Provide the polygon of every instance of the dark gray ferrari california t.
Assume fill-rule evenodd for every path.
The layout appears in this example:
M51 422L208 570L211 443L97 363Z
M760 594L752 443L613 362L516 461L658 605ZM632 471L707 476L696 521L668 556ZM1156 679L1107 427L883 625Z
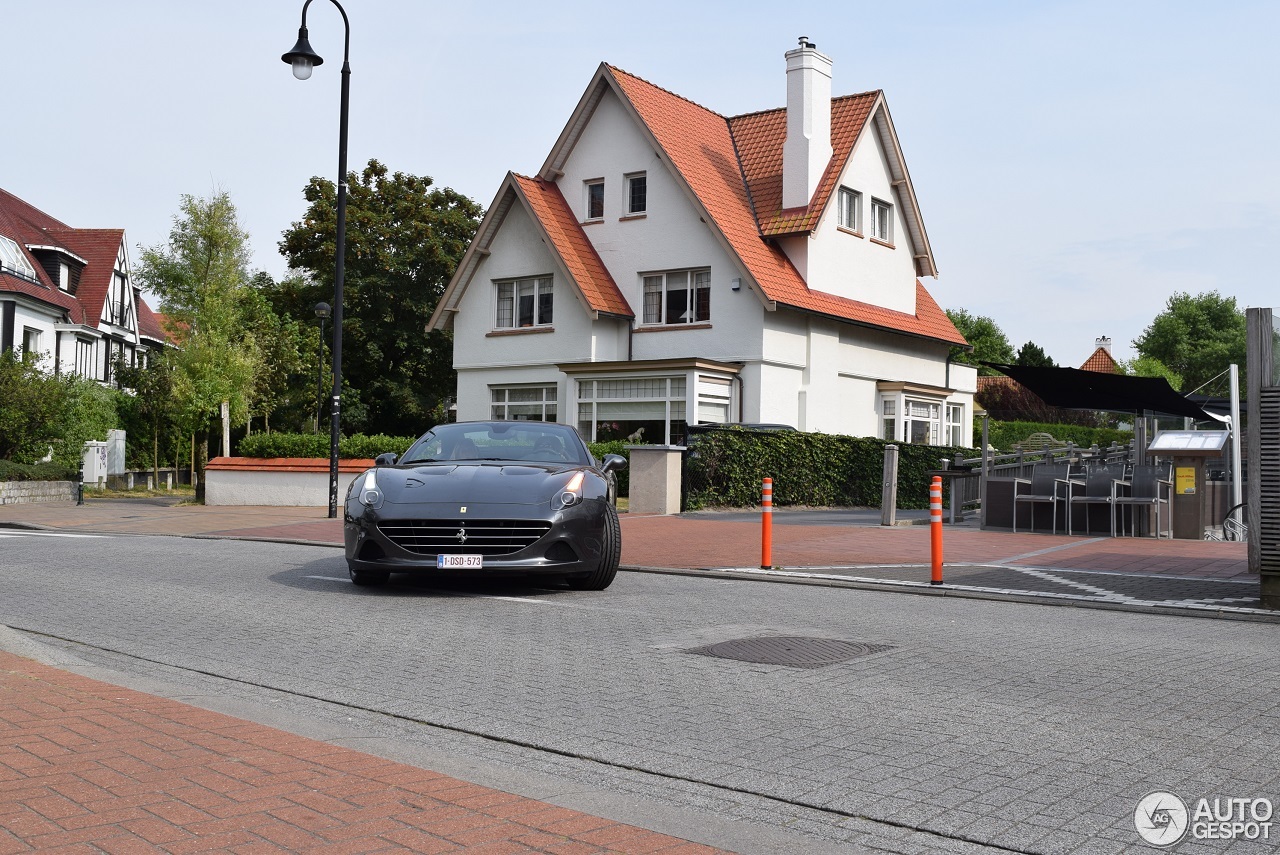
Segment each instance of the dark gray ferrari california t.
M616 480L613 472L627 466L624 456L610 454L597 464L574 427L522 420L440 424L418 439L398 460L392 453L379 456L376 466L355 477L346 495L344 532L346 556L352 581L363 586L383 584L392 572L403 572L499 576L533 574L561 577L575 589L603 590L614 580L621 555L621 534L616 508Z

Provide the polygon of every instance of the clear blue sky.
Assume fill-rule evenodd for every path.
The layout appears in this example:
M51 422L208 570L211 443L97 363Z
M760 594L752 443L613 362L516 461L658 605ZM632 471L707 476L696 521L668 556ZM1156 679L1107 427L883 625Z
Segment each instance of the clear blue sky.
M925 282L942 305L993 317L1016 346L1034 340L1061 364L1079 365L1106 334L1120 359L1174 291L1219 291L1247 305L1280 305L1266 250L1280 244L1276 35L1280 28L1280 4L1272 2L749 2L427 2L423 0L350 0L352 84L349 167L357 169L374 156L396 170L431 176L488 206L505 171L538 169L599 62L606 60L726 115L781 106L785 97L783 53L805 34L834 60L833 94L885 89L942 276ZM304 209L301 191L312 174L335 178L342 20L329 0L314 0L308 18L313 47L327 60L308 82L295 81L279 57L295 40L303 0L47 0L10 6L4 11L6 110L1 186L75 227L125 227L131 246L163 242L181 194L229 190L251 235L257 265L278 277L285 271L276 247L280 234Z

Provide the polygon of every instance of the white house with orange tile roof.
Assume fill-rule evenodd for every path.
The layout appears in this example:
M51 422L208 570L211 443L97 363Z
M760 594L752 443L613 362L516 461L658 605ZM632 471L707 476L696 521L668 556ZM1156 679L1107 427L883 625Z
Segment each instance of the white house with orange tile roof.
M782 422L806 430L937 444L971 445L976 371L948 360L951 347L968 345L919 280L938 275L917 199L882 91L831 98L831 60L805 40L787 55L787 107L728 118L607 64L601 64L540 171L531 178L509 172L428 325L453 330L458 419L529 418L574 423L589 441L638 436L647 442L681 444L687 424L699 422Z
M0 351L10 350L43 359L45 368L56 374L73 374L108 384L117 358L132 366L146 360L146 353L162 348L167 340L165 332L131 280L127 243L123 229L83 229L70 227L10 193L0 189Z

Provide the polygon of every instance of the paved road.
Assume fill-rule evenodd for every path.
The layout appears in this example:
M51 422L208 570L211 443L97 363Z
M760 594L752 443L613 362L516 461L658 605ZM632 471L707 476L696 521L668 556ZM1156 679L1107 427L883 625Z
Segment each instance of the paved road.
M830 847L908 853L1118 853L1138 850L1132 814L1138 799L1158 788L1191 797L1280 797L1280 699L1274 690L1276 626L734 581L625 573L606 593L482 586L422 587L402 581L375 593L352 588L333 549L293 545L139 537L74 538L30 535L6 537L0 572L0 622L86 661L171 686L173 696L252 702L278 711L278 720L349 728L348 743L449 761L481 781L550 775L571 789L631 800L643 810L692 807L714 821L755 822L763 834L807 834L816 853ZM850 658L822 667L801 668L716 658L693 652L729 640L783 636L843 642ZM1186 843L1179 852L1265 852L1273 846Z

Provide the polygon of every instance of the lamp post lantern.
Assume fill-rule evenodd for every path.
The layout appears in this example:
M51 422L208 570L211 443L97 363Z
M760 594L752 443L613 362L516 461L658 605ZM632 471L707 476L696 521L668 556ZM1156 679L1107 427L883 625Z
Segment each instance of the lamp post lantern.
M329 518L337 517L338 485L338 450L340 430L340 403L342 372L343 284L346 222L348 113L350 68L349 63L350 26L346 13L338 0L330 0L338 9L344 21L344 58L341 75L338 181L337 186L337 220L333 316L332 374L330 452ZM298 39L294 47L282 56L282 61L291 64L296 79L305 80L309 78L314 67L323 64L323 59L310 47L306 23L307 10L313 0L306 0L302 9Z
M317 434L323 411L324 387L323 377L324 347L324 333L325 321L329 318L331 309L328 303L320 302L315 305L314 312L319 322L319 344L317 366L317 381L318 396L316 430Z

